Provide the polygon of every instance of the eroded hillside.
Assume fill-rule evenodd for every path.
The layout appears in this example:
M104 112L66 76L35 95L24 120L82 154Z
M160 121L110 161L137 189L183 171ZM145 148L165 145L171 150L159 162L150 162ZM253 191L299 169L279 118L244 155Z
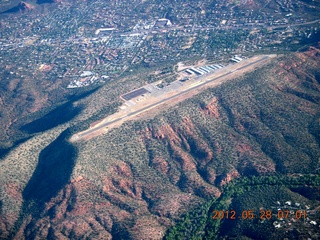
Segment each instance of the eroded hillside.
M180 215L221 195L222 187L233 179L253 175L257 176L273 174L312 173L319 171L320 147L320 73L319 69L320 51L316 48L311 48L306 52L282 57L264 67L244 76L202 93L161 112L152 119L147 117L138 121L126 123L119 128L86 142L81 142L71 145L67 140L70 135L68 128L72 121L36 135L13 150L0 162L1 201L0 238L14 237L18 239L39 238L52 238L65 239L69 238L136 239L161 239L168 228L175 224ZM81 103L88 108L99 92L96 92ZM89 119L89 114L85 110L77 119Z

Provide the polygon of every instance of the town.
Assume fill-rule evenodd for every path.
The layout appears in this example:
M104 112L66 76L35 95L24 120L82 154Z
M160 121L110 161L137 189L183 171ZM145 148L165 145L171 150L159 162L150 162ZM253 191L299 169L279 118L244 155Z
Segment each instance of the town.
M19 21L15 21L15 15L5 14L0 15L2 19L0 26L0 64L5 78L33 77L38 76L54 82L58 79L62 79L62 85L67 88L75 88L98 84L113 80L120 77L124 73L140 67L155 67L187 60L196 60L205 58L214 61L222 61L228 59L233 55L239 54L245 56L262 53L270 53L298 49L319 36L319 21L317 13L319 9L315 6L289 0L283 1L276 0L267 2L272 5L272 12L267 13L259 9L254 10L246 6L250 6L251 1L244 1L239 5L232 2L228 8L223 4L188 2L184 3L179 6L168 3L168 5L160 4L158 10L154 11L155 4L132 2L116 2L106 6L103 1L96 1L90 6L79 2L77 8L71 8L70 4L63 4L45 16L36 12L22 12L16 14L28 14L28 18L23 18ZM307 8L316 14L305 14L297 9ZM18 61L19 67L9 66ZM14 29L24 29L18 32ZM84 75L90 71L90 76Z

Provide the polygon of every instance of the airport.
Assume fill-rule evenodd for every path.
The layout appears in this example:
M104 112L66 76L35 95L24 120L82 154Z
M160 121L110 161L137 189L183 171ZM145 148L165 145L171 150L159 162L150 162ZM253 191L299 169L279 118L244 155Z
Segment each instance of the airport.
M221 65L217 65L217 69L200 74L194 73L193 77L186 78L165 84L160 81L146 85L142 87L120 96L124 103L115 114L107 117L83 132L78 133L72 136L70 140L72 142L82 140L87 140L91 138L107 132L110 128L119 127L124 122L132 119L136 116L148 111L150 111L163 104L173 102L170 100L180 97L189 98L187 95L193 92L199 92L209 87L214 87L249 71L266 63L277 56L275 53L271 55L262 55L256 56L246 59L241 59L239 62L225 66ZM183 74L190 75L185 70ZM192 68L196 70L200 68Z

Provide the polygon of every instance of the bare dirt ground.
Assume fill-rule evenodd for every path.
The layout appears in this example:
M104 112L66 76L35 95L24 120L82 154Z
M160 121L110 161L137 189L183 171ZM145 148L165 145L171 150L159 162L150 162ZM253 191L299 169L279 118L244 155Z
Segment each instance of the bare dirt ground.
M228 81L244 74L264 65L277 56L269 54L267 58L263 55L261 56L256 56L244 60L239 63L232 65L228 65L216 73L214 73L200 79L200 81L190 81L190 83L185 85L179 90L166 93L158 97L150 97L134 105L118 111L118 112L92 124L89 129L74 135L70 140L71 141L88 140L96 136L100 135L109 131L110 129L119 127L126 121L135 121L142 118L146 119L148 118L152 118L160 112L184 100L192 97L195 95L200 93L206 89L215 87ZM191 90L175 97L173 96L190 88ZM169 98L174 97L166 101L162 100ZM252 62L254 64L244 67ZM219 78L213 81L210 80L217 78ZM151 106L145 110L147 106ZM201 85L198 88L197 85ZM229 75L222 76L226 74Z

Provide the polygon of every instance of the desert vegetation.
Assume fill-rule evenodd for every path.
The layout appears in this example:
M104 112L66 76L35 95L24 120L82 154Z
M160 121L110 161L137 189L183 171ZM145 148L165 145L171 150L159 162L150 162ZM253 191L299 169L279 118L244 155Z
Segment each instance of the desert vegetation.
M277 212L279 208L288 210L289 206L284 203L285 201L296 202L301 209L305 208L314 209L318 207L320 198L313 199L314 201L289 190L301 186L308 186L315 191L319 190L320 182L319 175L306 175L300 176L287 176L277 175L256 177L256 176L237 179L228 184L223 190L223 194L217 199L210 200L205 204L182 216L177 225L168 230L164 239L218 239L218 236L225 237L240 238L245 236L252 238L267 239L291 237L297 237L293 230L300 232L300 237L308 237L319 238L316 227L309 224L305 224L305 219L299 219L300 221L304 220L304 224L297 222L295 227L285 227L276 230L273 224L278 219ZM218 219L213 218L213 210L222 211L234 211L237 215L237 219L224 218ZM268 219L262 220L260 210L269 209L264 211L273 211L273 214ZM316 219L320 215L314 210L309 210L308 215L309 219ZM252 219L246 219L247 215L242 215L242 211L251 211L256 217ZM294 218L294 215L286 219ZM280 201L283 201L282 207Z
M106 238L139 239L148 236L152 239L182 237L191 233L193 237L217 235L229 236L241 236L254 231L243 222L228 232L224 227L225 222L210 222L209 215L213 208L244 208L243 202L248 202L254 207L268 207L275 198L266 196L268 191L273 197L281 190L284 194L281 198L295 198L313 206L319 206L318 198L303 190L303 186L313 189L318 186L319 162L320 153L318 124L319 120L319 50L313 47L309 51L282 57L260 69L212 89L208 89L192 98L157 113L155 117L145 116L137 121L126 122L122 126L96 138L71 145L67 142L68 136L86 127L101 116L115 112L119 102L117 96L120 91L125 91L140 84L134 78L126 80L128 84L119 89L111 87L113 83L108 84L82 98L71 99L68 106L79 110L60 123L38 132L32 131L24 133L30 138L14 147L1 159L1 216L0 220L1 238L15 236L22 239L30 237L51 238ZM55 113L53 109L27 124L38 123ZM261 195L257 200L252 197ZM300 174L301 178L293 177Z

